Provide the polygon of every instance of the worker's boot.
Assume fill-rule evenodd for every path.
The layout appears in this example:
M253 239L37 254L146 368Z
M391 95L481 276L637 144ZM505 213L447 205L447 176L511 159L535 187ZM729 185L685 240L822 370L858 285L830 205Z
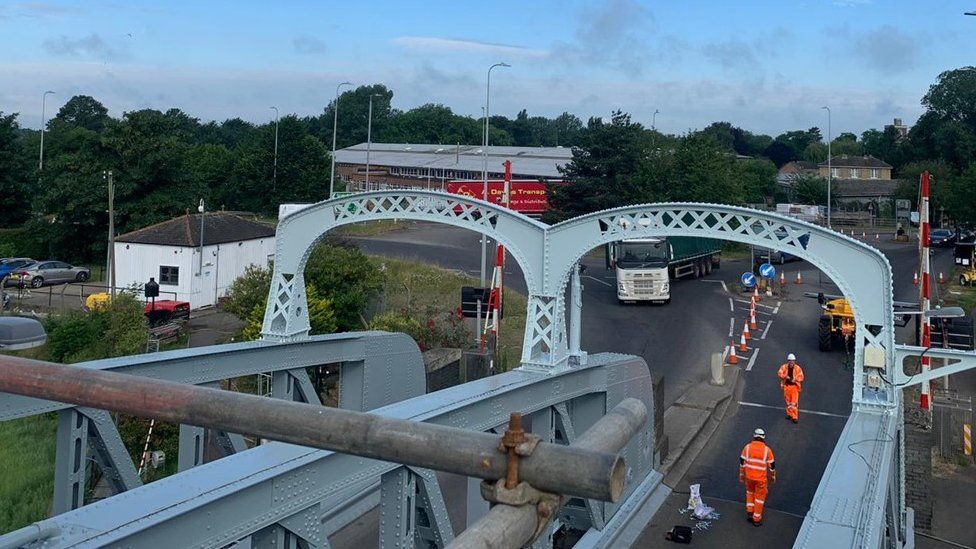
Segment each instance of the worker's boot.
M753 526L758 527L762 526L762 519L761 519L757 521L753 520L751 521L753 525Z
M747 521L750 523L754 522L753 521L752 514L751 512L747 512Z

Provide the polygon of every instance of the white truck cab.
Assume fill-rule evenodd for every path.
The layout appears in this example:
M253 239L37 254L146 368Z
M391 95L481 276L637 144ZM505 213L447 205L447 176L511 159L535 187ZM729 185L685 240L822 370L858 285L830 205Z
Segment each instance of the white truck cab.
M640 238L619 241L610 244L610 257L616 273L617 289L617 297L620 302L637 301L650 301L662 303L670 303L669 265L672 255L671 247L665 238Z

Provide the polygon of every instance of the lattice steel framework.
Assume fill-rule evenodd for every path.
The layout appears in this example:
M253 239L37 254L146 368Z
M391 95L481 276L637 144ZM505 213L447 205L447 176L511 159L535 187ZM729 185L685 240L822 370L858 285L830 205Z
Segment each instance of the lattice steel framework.
M304 266L315 243L329 230L348 223L382 219L408 219L443 223L482 233L504 244L522 268L529 292L522 361L523 367L553 371L569 367L565 290L575 265L586 252L611 241L648 236L703 236L783 250L813 262L832 278L852 304L860 336L855 344L855 378L853 399L856 405L894 406L894 391L866 388L863 360L865 343L882 349L888 365L895 363L890 264L878 250L838 233L799 220L767 212L723 205L690 203L636 205L603 211L576 218L550 227L512 211L473 198L421 190L398 190L357 194L318 203L284 218L279 224L274 275L262 331L267 339L304 338L309 329L303 277Z

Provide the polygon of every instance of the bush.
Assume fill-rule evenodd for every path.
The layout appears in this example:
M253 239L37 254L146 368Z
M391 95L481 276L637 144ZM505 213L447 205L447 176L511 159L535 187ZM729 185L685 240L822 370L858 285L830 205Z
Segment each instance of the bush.
M465 326L464 318L457 311L439 312L432 307L427 307L420 311L398 310L385 313L374 317L369 324L369 329L406 333L414 339L422 351L441 347L458 348L464 347L470 339L469 333Z
M48 337L47 352L49 361L71 363L136 354L144 351L148 335L142 303L129 294L121 293L106 306L89 313L73 312L60 317L54 316L47 318L46 327Z
M362 316L372 298L378 295L382 287L384 278L379 269L358 249L328 244L318 245L312 253L305 268L305 282L319 290L323 298L330 301L337 321L338 331L350 331L362 329L364 324Z
M245 267L244 273L233 282L229 290L225 307L227 311L241 319L245 320L249 318L253 310L257 305L266 303L272 279L272 270L267 267L252 266Z
M319 291L313 285L307 285L306 294L311 335L334 333L338 326L336 316L331 301L321 296ZM267 295L261 301L253 306L249 314L243 318L246 322L241 335L242 339L248 341L260 339L266 307Z

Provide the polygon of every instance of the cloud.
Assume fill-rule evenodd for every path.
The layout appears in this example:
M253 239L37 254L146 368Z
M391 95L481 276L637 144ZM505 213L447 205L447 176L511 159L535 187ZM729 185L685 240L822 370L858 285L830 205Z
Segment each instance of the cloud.
M625 71L634 76L640 75L654 62L666 56L649 39L657 30L651 11L634 0L608 0L599 4L590 6L579 13L573 42L557 44L553 56L564 61L603 66Z
M403 36L391 40L393 44L410 50L433 53L464 53L499 54L517 57L545 57L549 52L515 45L477 41L476 40L422 36Z
M719 65L724 69L729 70L755 70L759 68L759 63L750 45L740 40L734 39L721 42L714 42L706 44L702 48L702 54L709 60Z
M870 68L883 73L897 73L906 71L915 67L919 60L922 41L897 28L889 25L885 25L858 37L854 48L858 56L865 61Z
M57 38L46 40L42 44L45 50L52 55L85 58L97 58L101 60L114 60L126 57L121 52L109 46L98 34L92 33L85 37L79 38L70 38L62 34Z
M309 36L301 36L293 40L293 46L296 53L312 55L324 53L326 50L326 44L322 40Z

